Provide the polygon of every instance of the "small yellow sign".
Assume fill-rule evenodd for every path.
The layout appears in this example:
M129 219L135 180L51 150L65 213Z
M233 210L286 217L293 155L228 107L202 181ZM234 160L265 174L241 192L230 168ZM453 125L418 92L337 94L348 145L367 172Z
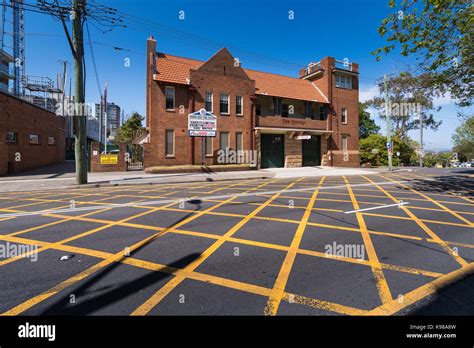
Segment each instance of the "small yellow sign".
M118 164L118 155L116 154L103 154L101 155L100 156L100 163L101 165Z

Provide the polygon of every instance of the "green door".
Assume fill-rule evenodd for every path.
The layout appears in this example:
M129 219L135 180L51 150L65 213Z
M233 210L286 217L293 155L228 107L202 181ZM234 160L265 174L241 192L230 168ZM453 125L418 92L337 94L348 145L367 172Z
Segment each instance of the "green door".
M302 140L302 148L303 166L319 166L321 163L321 137L319 136L312 135L310 139Z
M284 136L276 134L261 134L261 168L267 168L284 167Z

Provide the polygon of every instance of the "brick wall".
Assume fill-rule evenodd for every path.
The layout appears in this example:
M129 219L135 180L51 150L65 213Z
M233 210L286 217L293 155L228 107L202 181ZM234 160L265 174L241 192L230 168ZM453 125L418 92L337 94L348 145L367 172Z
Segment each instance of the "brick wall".
M156 50L156 40L148 40L147 71L147 126L150 137L150 143L144 145L144 167L167 165L201 164L201 139L187 137L187 115L204 107L205 91L213 91L213 112L217 117L217 135L213 140L213 148L214 156L205 158L206 165L216 163L216 153L219 149L220 132L229 132L229 146L235 148L236 131L243 133L243 149L251 149L253 140L255 149L260 153L259 137L252 134L255 121L251 117L253 109L251 98L255 93L255 82L249 79L243 70L234 65L234 57L225 49L221 50L198 68L189 72L189 85L160 82L153 80L153 54ZM336 82L333 70L336 61L328 56L321 61L323 72L311 79L326 97L332 100L332 109L327 121L299 120L294 121L317 123L317 128L332 130L332 135L322 141L322 164L355 167L359 166L358 111L358 78L356 73L353 78L354 87L351 91L335 87ZM289 144L285 160L286 166L300 166L302 161L300 144L296 154L296 145L289 139ZM165 133L167 129L174 130L175 140L175 156L165 157ZM165 110L165 86L175 86L175 111ZM230 94L230 115L226 116L219 114L219 98L222 91ZM243 97L244 116L240 117L235 115L235 97L238 93ZM345 157L341 150L342 134L348 135L348 151ZM341 125L341 108L347 109L348 123ZM268 117L267 122L284 122L276 118ZM353 64L354 71L358 71L358 64Z
M284 153L285 158L284 165L286 167L302 167L302 141L295 138L292 134L286 133L284 140L284 148L285 146Z
M127 164L126 160L125 155L127 151L127 146L124 142L119 144L118 163L116 164L100 164L100 144L97 142L92 142L91 145L91 169L90 167L91 172L115 172L117 171L122 172L127 171Z
M321 65L323 70L323 74L315 77L313 81L332 103L331 113L328 116L328 129L333 131L332 135L325 145L327 147L326 158L327 164L331 165L331 157L333 166L356 167L360 166L359 143L359 110L358 103L359 99L358 84L358 74L359 69L358 64L352 63L352 77L353 89L347 89L336 87L336 80L334 68L336 64L334 58L327 57L321 60ZM348 150L345 157L342 150L342 135L348 136ZM341 115L341 111L343 108L347 110L347 124L342 124Z
M252 105L251 98L255 91L255 82L249 79L242 68L234 66L234 59L226 49L220 51L198 69L190 71L190 86L154 81L152 77L152 65L150 65L147 77L149 92L147 96L147 125L150 136L150 143L144 145L145 168L152 166L194 164L201 164L202 148L201 138L189 138L188 133L188 114L205 107L205 93L210 90L213 94L213 112L217 117L217 134L213 141L213 157L205 157L205 164L216 164L220 141L220 132L229 132L229 147L234 150L236 146L236 132L243 133L243 150L250 150L252 131L251 119ZM175 140L175 147L174 156L165 157L165 130L174 130ZM171 111L165 109L165 86L173 86L175 90L175 110ZM229 115L221 115L219 111L219 101L221 92L229 93L230 106ZM236 95L243 96L243 116L236 116ZM148 40L149 50L154 50L155 41Z
M65 119L62 117L5 93L0 92L0 175L6 175L9 171L18 172L64 162L65 152ZM6 134L8 131L17 133L17 143L6 143ZM40 135L40 144L30 144L30 134ZM48 137L55 137L55 145L48 145Z

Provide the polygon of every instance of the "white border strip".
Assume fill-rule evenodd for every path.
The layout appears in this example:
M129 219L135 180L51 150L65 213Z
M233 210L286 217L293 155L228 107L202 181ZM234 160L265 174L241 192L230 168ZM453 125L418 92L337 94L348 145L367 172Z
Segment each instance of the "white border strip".
M368 211L373 210L380 209L397 206L399 207L405 205L409 204L409 202L399 202L401 203L387 205L374 207L367 208L350 211L345 212L345 214L355 213L357 212Z

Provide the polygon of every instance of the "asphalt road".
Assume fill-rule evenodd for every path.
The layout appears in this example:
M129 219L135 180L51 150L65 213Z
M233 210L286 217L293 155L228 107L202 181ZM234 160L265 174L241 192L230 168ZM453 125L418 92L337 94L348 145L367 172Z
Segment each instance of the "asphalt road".
M282 315L457 314L452 305L469 299L461 290L448 290L455 284L472 283L472 277L466 278L474 269L474 171L468 169L453 171L432 169L412 172L380 173L364 176L247 180L184 184L148 185L6 193L0 200L0 313L8 315ZM474 314L472 307L460 307Z

